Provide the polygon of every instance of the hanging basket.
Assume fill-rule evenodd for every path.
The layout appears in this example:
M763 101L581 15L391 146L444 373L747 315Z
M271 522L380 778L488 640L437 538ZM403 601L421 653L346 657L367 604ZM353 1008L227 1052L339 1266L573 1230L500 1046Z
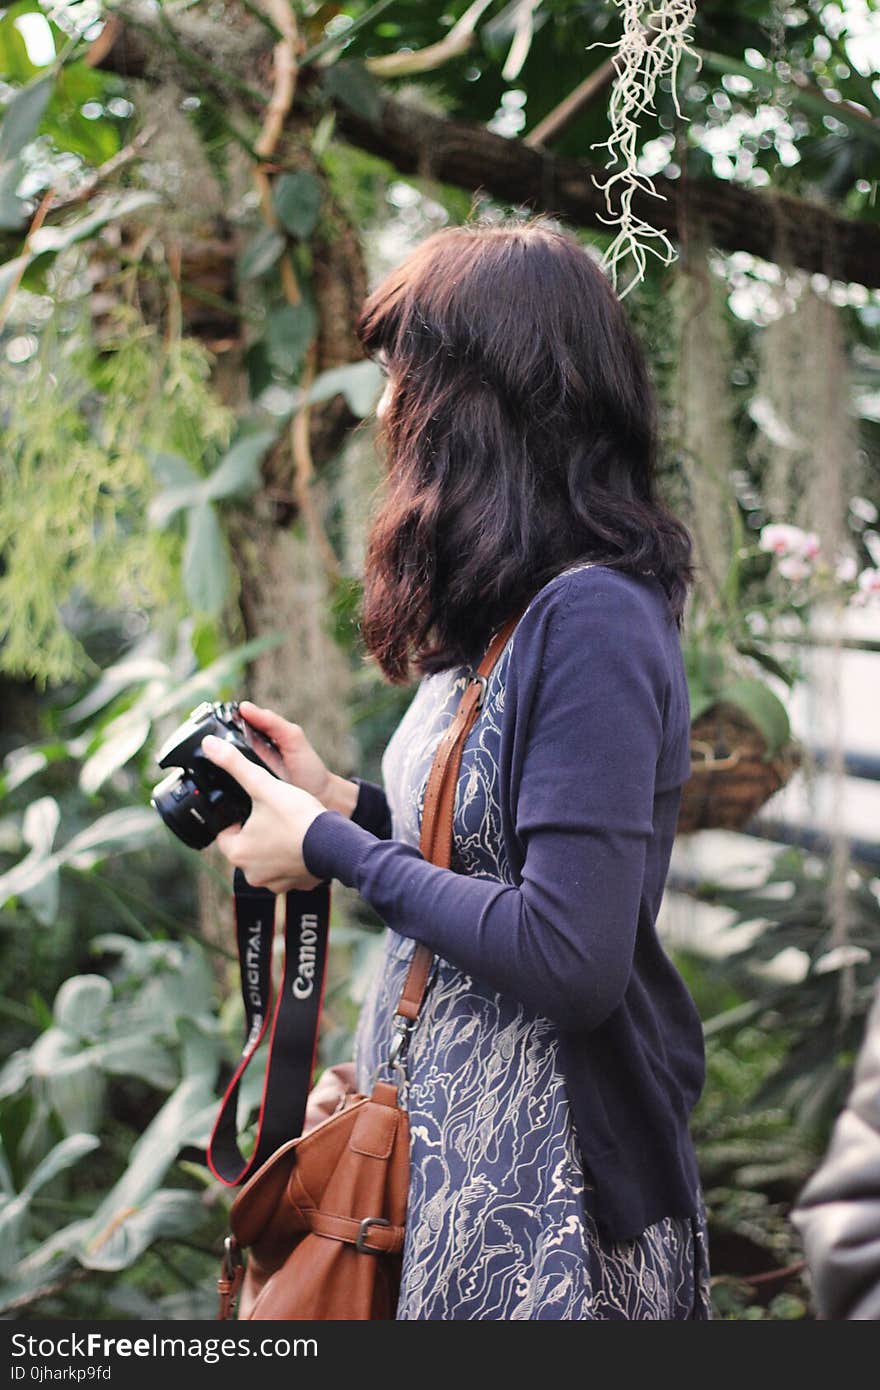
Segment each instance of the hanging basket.
M691 727L691 753L692 775L684 786L677 828L678 835L704 829L741 829L765 802L789 780L801 763L801 746L793 739L775 756L765 762L766 743L762 733L742 709L727 702L720 702L695 719Z

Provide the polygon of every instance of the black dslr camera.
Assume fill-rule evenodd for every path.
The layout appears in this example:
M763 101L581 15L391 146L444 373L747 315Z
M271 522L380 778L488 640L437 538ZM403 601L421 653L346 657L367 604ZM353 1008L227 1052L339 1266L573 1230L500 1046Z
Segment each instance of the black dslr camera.
M260 755L259 746L279 752L273 741L250 727L240 715L238 702L217 703L205 702L195 708L187 719L166 741L158 753L158 766L173 769L153 790L150 803L180 840L189 847L201 850L211 844L221 830L236 823L244 823L252 808L251 799L235 780L201 752L203 737L213 735L231 742L248 759L276 775Z

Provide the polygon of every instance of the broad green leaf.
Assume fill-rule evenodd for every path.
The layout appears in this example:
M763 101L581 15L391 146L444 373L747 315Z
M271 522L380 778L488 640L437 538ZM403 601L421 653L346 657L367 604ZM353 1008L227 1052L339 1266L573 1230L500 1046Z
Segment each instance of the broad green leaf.
M44 748L24 746L11 751L4 760L4 770L0 794L7 795L35 775L45 769L50 761Z
M172 678L171 668L164 662L152 654L153 645L150 641L105 670L93 688L80 700L63 711L64 722L68 724L76 723L95 713L111 702L118 694L134 685L156 682L168 683Z
M11 1300L28 1292L45 1281L47 1272L51 1271L54 1278L62 1270L73 1265L73 1252L89 1231L89 1223L86 1218L70 1223L44 1240L36 1249L28 1253L18 1264L15 1271L16 1278L14 1283L10 1281L4 1289L0 1303L0 1313L8 1309Z
M261 480L259 465L266 451L276 438L276 432L267 430L243 436L234 443L205 482L202 489L202 500L217 500L236 494L250 492L259 486Z
M767 744L767 757L781 749L791 737L789 717L784 706L775 694L762 682L749 678L740 678L725 685L717 697L719 701L726 701L743 710L752 720L763 735Z
M80 771L79 786L85 794L94 794L112 774L127 763L143 746L150 732L151 722L147 715L136 709L126 711L107 726L100 746L84 763Z
M325 90L333 99L341 102L357 114L375 122L381 118L383 101L381 90L375 79L362 64L352 60L340 60L325 69L323 76L323 85Z
M257 400L266 389L272 384L273 376L265 342L259 338L249 346L244 355L244 365L248 381L248 392L251 400Z
M60 880L55 864L48 864L45 872L27 888L22 891L20 895L38 922L43 926L51 926L57 919L60 906Z
M63 862L70 863L73 868L82 869L90 867L109 852L140 847L147 835L155 831L158 824L158 819L151 807L131 806L112 811L102 816L68 842L60 853Z
M718 652L709 648L689 644L684 647L684 660L687 673L696 685L700 685L709 690L716 689L724 679L725 665L723 656Z
M43 1034L34 1046L32 1062L34 1077L40 1079L43 1094L53 1115L59 1119L66 1134L99 1128L104 1113L106 1085L103 1069L99 1066L93 1046L83 1046L80 1039L64 1029L55 1027Z
M160 1044L139 1035L110 1039L89 1049L89 1060L107 1074L136 1077L161 1091L168 1091L174 1086L178 1078L178 1071L174 1060L168 1050Z
M49 875L57 873L58 868L66 863L77 869L86 869L111 852L119 852L140 847L148 835L157 831L159 822L152 809L145 807L130 807L108 813L78 834L62 848L47 856L33 851L0 877L0 906L10 898L31 892Z
M19 1049L8 1058L0 1073L0 1099L17 1094L25 1087L30 1079L32 1071L30 1049Z
M32 850L28 855L0 876L0 906L12 898L28 893L43 881L47 875L57 872L58 855L45 855Z
M25 207L22 201L18 198L16 190L21 180L23 172L21 162L17 157L0 164L0 229L14 231L22 229L25 219Z
M59 227L43 227L33 234L30 242L32 251L36 255L48 252L58 252L92 235L102 227L113 220L130 214L159 201L159 195L146 191L134 191L129 193L109 196L101 201L87 216L77 219Z
M168 489L153 497L148 506L148 519L151 526L158 530L164 529L172 518L180 511L194 507L204 500L205 486L204 481L195 484Z
M0 1138L0 1190L2 1190L3 1195L10 1196L14 1195L15 1190L12 1172L9 1166L4 1149L2 1138Z
M233 676L238 677L247 664L263 653L287 640L284 633L269 633L226 652L209 666L194 673L189 678L172 688L153 708L152 712L154 721L170 713L190 708L206 698L216 698L218 693Z
M203 668L216 659L223 647L223 642L218 623L215 619L202 617L193 621L190 631L190 647L198 667Z
M18 91L3 109L0 131L0 162L15 158L30 141L35 137L54 87L54 77L40 77Z
M67 1137L58 1143L36 1167L21 1192L15 1197L0 1198L0 1273L7 1275L18 1261L27 1225L28 1209L32 1199L39 1190L85 1155L99 1146L100 1141L95 1135L79 1133Z
M293 236L299 238L308 237L316 225L321 204L321 185L314 175L304 170L279 176L274 185L273 199L276 212L285 229Z
M311 141L311 152L316 160L320 160L325 153L334 134L336 123L336 111L331 110L324 113L315 126Z
M53 1015L56 1025L78 1038L88 1037L95 1033L112 999L112 986L105 976L94 974L82 974L70 978L62 983L55 997L53 1008Z
M22 838L31 848L26 857L0 877L0 905L13 896L25 897L41 924L47 925L55 920L58 908L57 855L51 852L60 817L60 808L52 797L43 797L30 804L25 812L22 829Z
M45 1091L52 1110L60 1120L65 1133L70 1134L83 1129L95 1129L99 1127L105 1108L106 1083L103 1073L94 1065L90 1048L68 1055L57 1061L45 1078Z
M696 689L692 685L689 690L689 700L691 720L692 723L697 719L707 710L717 703L718 697L716 692Z
M30 12L42 13L36 4L31 5L26 3L8 7L0 20L0 72L4 82L23 85L31 80L40 69L31 62L23 36L14 21L20 14Z
M94 119L87 118L80 112L64 106L60 93L50 106L43 123L42 131L60 150L77 155L90 164L99 165L119 152L120 146L120 134L117 124L111 118L104 116Z
M62 813L57 802L53 797L42 797L28 805L23 818L22 833L23 840L35 851L45 855L51 851Z
M267 321L266 341L270 359L279 371L293 377L299 369L307 349L315 333L317 325L316 316L312 307L305 301L297 305L287 305L272 312Z
M196 613L216 614L221 611L229 586L229 563L225 539L214 509L210 503L203 502L187 511L187 532L182 565L183 580L187 600Z
M178 1032L181 1038L182 1054L182 1073L185 1078L199 1077L208 1084L213 1084L221 1054L221 1045L218 1032L213 1022L210 1030L198 1025L195 1019L181 1014L178 1019Z
M24 254L0 265L0 305L4 301L12 285L17 282L22 271L28 264L31 258L29 254Z
M149 450L148 455L151 471L158 481L166 487L184 487L192 484L196 485L202 480L201 476L187 459L180 455L165 451Z
M190 1235L204 1218L205 1208L198 1193L182 1190L169 1189L155 1192L143 1204L120 1213L120 1218L106 1225L89 1239L78 1254L80 1263L94 1270L115 1271L130 1268L153 1242L164 1237Z
M118 1181L100 1204L89 1224L91 1235L86 1247L95 1254L107 1238L110 1229L122 1219L127 1211L141 1207L158 1188L181 1149L202 1137L206 1118L210 1121L216 1110L216 1102L213 1093L213 1075L207 1072L198 1072L184 1079L164 1104L133 1147L127 1167Z
M63 1171L72 1166L82 1157L100 1147L100 1140L96 1135L89 1133L78 1133L70 1135L56 1145L36 1167L22 1190L22 1194L34 1195Z
M78 106L90 100L102 102L107 91L108 83L113 83L113 78L103 71L92 66L86 61L66 62L59 75L57 86L60 98L64 98L72 106Z
M371 359L331 368L320 374L313 382L307 393L308 400L314 403L331 398L337 394L343 394L353 415L363 418L370 414L382 392L384 378L380 369Z
M257 278L265 274L276 262L284 249L284 237L272 228L263 228L254 235L246 245L239 264L239 277L243 280Z
M6 1277L17 1262L26 1237L29 1199L26 1195L20 1194L14 1196L0 1198L0 1276Z

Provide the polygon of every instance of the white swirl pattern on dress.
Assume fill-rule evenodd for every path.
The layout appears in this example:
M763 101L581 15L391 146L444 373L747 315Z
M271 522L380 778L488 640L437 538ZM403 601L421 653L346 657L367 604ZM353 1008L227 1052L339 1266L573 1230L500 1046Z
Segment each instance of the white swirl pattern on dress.
M558 1057L555 1024L438 958L410 1050L406 1102L411 1124L410 1192L397 1319L675 1320L710 1317L705 1212L696 1220L665 1218L631 1241L608 1243L597 1232ZM471 875L511 883L500 823L498 756L506 674L515 631L490 675L483 707L463 749L454 816L452 869ZM468 668L462 667L424 677L386 749L381 771L391 810L393 838L418 847L425 789L436 746L458 707ZM355 1039L359 1089L366 1090L389 1053L391 1019L415 943L386 928L386 955L364 1002Z

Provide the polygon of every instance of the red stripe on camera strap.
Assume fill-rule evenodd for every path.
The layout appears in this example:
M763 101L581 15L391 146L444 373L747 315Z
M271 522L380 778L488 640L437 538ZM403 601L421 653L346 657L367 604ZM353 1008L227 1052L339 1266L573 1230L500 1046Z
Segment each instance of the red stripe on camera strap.
M318 1032L325 983L330 911L330 881L324 882L309 890L288 892L285 896L285 948L283 976L272 1011L272 965L276 895L266 889L251 887L240 869L235 869L234 890L238 950L247 1031L242 1054L221 1103L207 1147L207 1164L214 1175L227 1186L238 1185L254 1173L281 1145L301 1134L317 1051ZM271 1028L254 1152L248 1160L242 1156L237 1140L237 1104L241 1079L271 1024Z

